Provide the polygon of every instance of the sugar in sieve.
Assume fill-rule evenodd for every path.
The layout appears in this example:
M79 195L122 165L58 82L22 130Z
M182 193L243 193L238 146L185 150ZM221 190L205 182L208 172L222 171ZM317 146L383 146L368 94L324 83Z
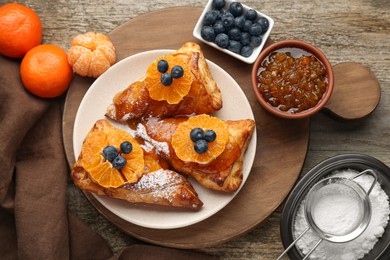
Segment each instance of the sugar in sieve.
M303 259L307 259L310 255L319 245L324 239L334 243L342 243L350 241L362 234L369 224L371 217L371 205L369 196L377 181L377 176L373 170L367 169L350 178L340 177L331 177L323 179L314 185L309 191L304 203L306 219L309 225L285 250L277 259L281 259L305 234L308 230L312 229L320 238L306 255ZM375 179L367 192L354 180L364 174L370 175ZM319 216L322 210L326 210L327 205L335 206L335 212L328 211L326 217L326 222ZM337 224L344 218L348 224L341 229L339 229ZM348 211L342 208L337 208L338 204L342 207L341 202L348 205ZM336 196L338 201L333 200ZM353 214L353 221L352 219L350 214Z

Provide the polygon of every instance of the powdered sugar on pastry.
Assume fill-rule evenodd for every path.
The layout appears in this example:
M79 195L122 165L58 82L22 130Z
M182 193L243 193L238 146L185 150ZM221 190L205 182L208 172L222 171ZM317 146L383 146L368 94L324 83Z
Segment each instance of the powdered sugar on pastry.
M156 190L156 187L160 189L167 186L174 185L180 183L181 179L173 176L169 174L167 174L167 170L161 169L153 173L150 173L143 175L139 182L132 184L126 184L131 186L131 185L139 190Z
M107 109L106 112L106 116L115 120L121 121L125 122L135 117L133 113L128 113L122 116L124 117L120 118L117 118L116 109L114 104L110 104Z
M181 200L185 200L186 198L190 200L190 204L189 204L192 209L198 209L204 204L198 199L192 199L193 195L197 196L191 185L184 176L183 176L170 170L161 169L156 171L145 174L141 178L138 182L134 183L128 183L123 186L124 189L135 191L137 192L141 199L146 198L146 200L151 196L153 196L155 202L160 201L165 201L169 203L169 204L177 202L180 203ZM178 188L181 192L181 194L178 194Z
M159 142L151 138L147 133L145 126L141 124L138 124L137 126L136 135L143 139L147 148L150 148L150 146L155 149L158 154L163 153L167 156L169 157L170 153L168 144L165 142Z

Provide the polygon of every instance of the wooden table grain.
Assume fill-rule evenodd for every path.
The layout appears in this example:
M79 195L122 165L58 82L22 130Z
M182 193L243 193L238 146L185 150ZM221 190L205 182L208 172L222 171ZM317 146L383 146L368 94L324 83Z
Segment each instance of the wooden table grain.
M278 0L268 1L245 0L241 2L271 16L276 21L270 37L275 41L290 39L299 39L312 43L323 51L333 65L347 61L357 62L369 68L378 79L381 87L381 100L374 113L360 121L337 121L320 112L310 119L310 136L308 152L301 174L302 176L310 169L323 160L338 154L347 153L362 153L370 155L390 166L390 125L389 121L390 107L389 103L390 93L390 0L331 0L327 1L299 0ZM41 18L44 30L43 42L56 44L67 50L70 46L71 40L76 34L91 31L108 33L120 25L137 16L148 12L176 6L205 6L207 1L191 0L182 1L166 0L146 0L142 1L128 0L75 0L71 1L53 0L49 1L22 0L18 2L33 8ZM279 232L282 205L264 222L249 232L225 243L216 246L192 250L226 259L275 259L283 250ZM104 237L115 252L132 243L137 241L124 233L103 218L89 203L81 192L69 181L68 195L69 209L74 212L84 221ZM163 24L155 24L161 27L162 38L165 30L170 29ZM9 1L0 0L1 5Z

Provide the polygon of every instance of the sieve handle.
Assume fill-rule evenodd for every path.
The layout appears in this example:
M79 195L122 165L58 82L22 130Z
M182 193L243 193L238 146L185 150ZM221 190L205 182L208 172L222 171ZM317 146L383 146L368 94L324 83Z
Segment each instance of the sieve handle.
M307 227L293 242L289 245L277 259L278 260L279 260L294 246L299 239L301 239L301 238L310 228L311 227Z
M323 240L324 239L320 239L313 247L305 256L303 259L304 260L306 260L311 254L319 245Z
M372 176L373 178L374 176L374 180L371 186L367 192L367 196L369 196L377 181L377 176L375 172L371 169L366 169L350 179L354 179L364 174L367 174Z

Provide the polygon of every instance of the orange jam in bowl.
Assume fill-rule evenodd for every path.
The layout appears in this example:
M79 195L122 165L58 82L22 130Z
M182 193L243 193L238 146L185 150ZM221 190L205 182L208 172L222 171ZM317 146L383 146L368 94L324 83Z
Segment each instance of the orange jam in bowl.
M304 53L298 49L288 49L271 53L263 62L260 68L258 78L258 87L260 92L267 102L278 109L292 113L297 113L314 107L322 97L325 92L328 85L328 81L325 68L319 60L314 56L308 53Z
M331 66L329 62L323 54L316 48L300 41L285 41L290 44L284 45L280 42L270 46L260 55L253 68L252 75L252 82L255 93L259 101L268 111L285 118L301 118L309 116L318 111L323 107L330 97L333 87L333 74Z

